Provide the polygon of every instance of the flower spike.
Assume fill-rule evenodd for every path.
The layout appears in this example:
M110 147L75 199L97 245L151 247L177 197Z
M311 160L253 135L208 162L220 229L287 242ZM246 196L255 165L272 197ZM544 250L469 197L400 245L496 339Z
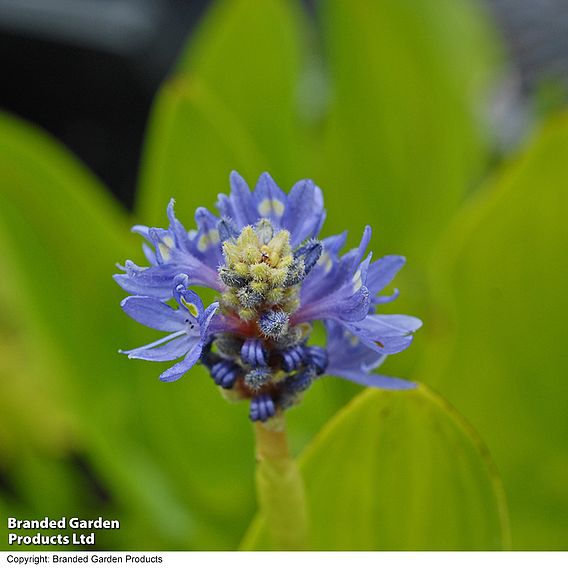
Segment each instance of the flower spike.
M123 352L129 357L154 361L179 361L159 375L162 382L176 381L199 362L207 368L215 384L233 399L249 399L251 420L265 422L299 402L314 381L325 374L337 376L363 385L388 389L412 389L415 383L373 373L386 357L408 348L421 321L411 316L376 314L377 307L395 300L399 292L383 293L406 261L402 256L389 255L374 261L368 250L372 229L367 226L357 247L341 255L347 234L319 237L325 218L322 190L310 180L300 180L287 195L266 172L261 175L253 191L237 172L230 173L231 195L218 195L219 216L200 206L195 213L196 228L188 232L175 215L173 199L167 207L168 229L137 225L132 229L146 240L142 247L150 266L141 267L128 260L114 280L131 295L120 304L129 316L143 325L168 334L147 345ZM314 322L323 321L327 336L325 346L309 343ZM218 293L218 300L206 307L192 286L205 286Z

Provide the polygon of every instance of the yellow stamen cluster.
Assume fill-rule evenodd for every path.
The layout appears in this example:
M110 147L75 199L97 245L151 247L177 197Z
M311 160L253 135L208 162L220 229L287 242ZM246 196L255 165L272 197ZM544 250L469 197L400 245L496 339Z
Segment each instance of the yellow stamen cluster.
M223 269L242 281L242 286L231 287L223 294L222 303L224 307L236 311L243 320L250 320L256 317L261 309L277 306L289 313L296 310L299 302L297 286L287 286L286 282L294 260L290 243L290 233L283 229L267 239L265 226L256 227L246 226L237 238L223 243L223 248L226 264Z

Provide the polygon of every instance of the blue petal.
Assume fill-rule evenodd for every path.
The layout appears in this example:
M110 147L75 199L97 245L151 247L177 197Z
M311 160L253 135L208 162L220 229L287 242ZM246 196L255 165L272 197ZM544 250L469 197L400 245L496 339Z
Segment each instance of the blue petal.
M371 371L381 365L387 356L370 348L359 338L350 333L344 326L332 321L326 321L327 339L327 350L329 363L325 373L329 375L341 377L362 385L395 390L414 388L414 383L400 379L388 377L381 375L372 374Z
M198 227L198 230L193 239L194 249L194 254L200 258L207 259L207 263L216 267L224 262L222 251L221 241L218 228L219 219L203 207L198 207L195 213L195 220Z
M329 293L335 289L339 280L339 270L338 253L344 245L347 235L346 231L341 234L322 239L323 251L315 266L302 284L301 293L302 304L308 303L314 299L321 297Z
M209 319L208 329L208 333L212 334L223 333L235 333L237 334L242 333L242 324L241 320L234 316L222 314L223 313L215 313L213 317Z
M258 216L264 218L268 218L273 223L274 227L278 229L286 208L287 198L285 194L277 185L268 173L263 173L258 180L253 196L256 209Z
M158 264L155 252L154 251L148 244L144 243L143 242L142 246L144 254L146 258L151 265L156 265Z
M357 248L350 251L341 258L341 262L342 270L348 280L355 273L364 256L372 235L372 231L371 227L367 225L364 230L359 246Z
M388 296L384 295L376 296L372 298L372 301L373 305L381 305L387 303L389 303L397 299L399 295L399 290L395 289L392 294Z
M387 255L370 265L367 276L367 281L366 285L374 296L384 289L392 281L395 276L404 265L406 261L404 257L395 255Z
M229 197L222 194L218 196L218 201L217 206L222 215L232 219L240 230L247 225L252 225L258 220L259 216L256 210L251 192L246 182L237 172L233 171L230 175L231 193Z
M197 340L197 339L184 359L162 373L159 378L164 382L172 382L177 380L187 372L199 359L201 355L203 345L202 342Z
M167 209L167 215L170 223L169 230L174 239L175 246L183 250L188 251L188 243L189 239L187 231L183 225L175 216L174 208L175 200L172 198L169 203Z
M163 302L155 298L146 296L131 296L126 298L121 302L121 306L125 312L134 320L150 328L169 332L178 331L184 327L184 315Z
M219 302L215 302L210 305L202 312L200 314L198 319L202 341L205 341L209 332L209 328L213 318L219 306Z
M296 183L291 190L287 198L286 209L282 218L281 226L289 231L291 236L291 245L295 247L305 240L312 237L316 237L322 223L322 216L324 215L323 204L323 199L321 191L311 180L303 180Z
M114 280L127 292L135 295L150 296L162 299L168 299L172 297L172 283L175 275L182 271L178 266L163 265L148 267L139 267L131 261L126 261L124 269L127 274L117 274L113 276Z
M333 294L326 296L318 301L315 301L302 306L292 317L292 324L296 325L304 322L325 319L329 319L348 322L356 322L363 319L368 314L371 303L371 297L369 291L365 286L361 286L358 290L353 293L352 289L343 288Z
M365 317L368 312L370 304L370 295L368 290L365 286L361 286L356 292L347 298L338 301L330 311L330 317L344 321L358 321Z
M168 204L167 213L170 222L168 230L164 229L137 225L133 227L133 231L141 235L153 246L154 251L144 242L143 249L146 257L152 266L149 268L137 266L128 260L125 267L126 275L116 275L115 279L127 292L138 295L147 295L165 299L170 298L172 293L167 291L172 282L172 275L183 273L189 273L191 284L202 285L220 291L224 288L218 276L217 268L222 257L220 243L215 249L203 254L199 252L198 247L200 242L218 241L218 234L215 227L194 242L182 224L176 219L174 211L174 199Z
M324 265L326 272L322 271L322 265L317 266L313 275L309 275L301 289L301 306L292 319L294 324L317 319L333 319L349 321L356 321L364 318L368 312L372 300L371 295L365 284L367 270L369 266L371 256L361 263L364 254L369 242L371 234L371 228L366 226L359 247L350 251L339 260L334 256L322 254ZM335 246L340 245L343 239L336 239Z
M340 234L331 236L323 239L324 247L324 251L329 252L332 256L336 257L345 244L347 237L347 231L345 231Z
M357 337L352 334L346 327L334 321L328 320L325 323L327 334L327 349L329 357L329 366L336 368L352 368L361 369L368 372L380 366L386 358L386 355L377 352L366 345Z
M411 334L421 327L422 323L419 319L411 316L399 315L369 315L364 319L355 323L349 322L343 324L351 333L359 338L369 347L379 353L388 354L392 354L397 353L407 348L412 342L413 338Z
M131 294L152 296L162 299L168 299L172 297L172 286L175 276L181 273L189 274L189 284L194 285L201 285L219 291L224 289L216 270L207 266L196 258L186 253L183 264L175 262L148 267L139 267L131 261L126 261L124 269L127 274L118 274L113 276L116 282L126 291Z
M141 359L151 361L171 361L179 358L187 352L189 344L188 338L185 331L178 331L156 341L141 347L130 350L120 352L127 355L131 359Z
M322 229L327 216L327 213L325 209L323 209L323 196L320 188L316 186L316 188L319 192L320 198L318 206L322 208L322 211L318 221L314 228L313 232L313 236L316 237L320 233Z
M352 369L348 370L344 369L335 369L330 367L326 370L326 374L332 376L338 376L346 379L361 385L389 390L407 390L416 388L416 383L403 379L370 373L367 373L361 370Z
M148 226L142 225L135 225L131 228L131 232L132 232L141 236L149 242L147 243L152 243L152 240L149 233L150 228ZM144 245L148 246L144 242L143 247ZM154 256L155 258L155 254L153 252ZM152 263L155 264L155 262Z
M151 227L148 232L150 240L153 245L156 258L158 264L162 264L170 262L172 253L175 249L175 241L173 236L169 230Z
M180 274L175 277L173 295L186 317L189 315L194 323L198 321L199 316L203 313L204 309L203 303L200 297L194 291L187 289L190 280L188 276L184 274Z
M406 315L384 315L378 315L370 316L366 319L372 321L374 326L380 326L384 331L385 335L405 333L411 333L419 329L422 325L422 321L418 318Z

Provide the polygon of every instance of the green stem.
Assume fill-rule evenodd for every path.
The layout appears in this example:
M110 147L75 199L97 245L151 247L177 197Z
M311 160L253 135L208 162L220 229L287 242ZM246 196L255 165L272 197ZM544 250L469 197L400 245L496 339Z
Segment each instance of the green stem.
M283 417L280 428L273 430L259 422L255 422L257 467L256 474L257 492L262 516L271 541L272 547L276 550L306 550L308 546L308 518L304 484L295 460L290 456Z

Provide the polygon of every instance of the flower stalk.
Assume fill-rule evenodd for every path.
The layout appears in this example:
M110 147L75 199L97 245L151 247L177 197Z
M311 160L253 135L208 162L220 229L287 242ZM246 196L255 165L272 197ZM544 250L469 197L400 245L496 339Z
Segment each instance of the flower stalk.
M257 493L261 512L273 549L285 551L296 550L307 550L309 539L309 522L304 483L296 462L290 455L284 421L284 417L267 423L255 422L256 446L256 457L257 461L256 474Z

